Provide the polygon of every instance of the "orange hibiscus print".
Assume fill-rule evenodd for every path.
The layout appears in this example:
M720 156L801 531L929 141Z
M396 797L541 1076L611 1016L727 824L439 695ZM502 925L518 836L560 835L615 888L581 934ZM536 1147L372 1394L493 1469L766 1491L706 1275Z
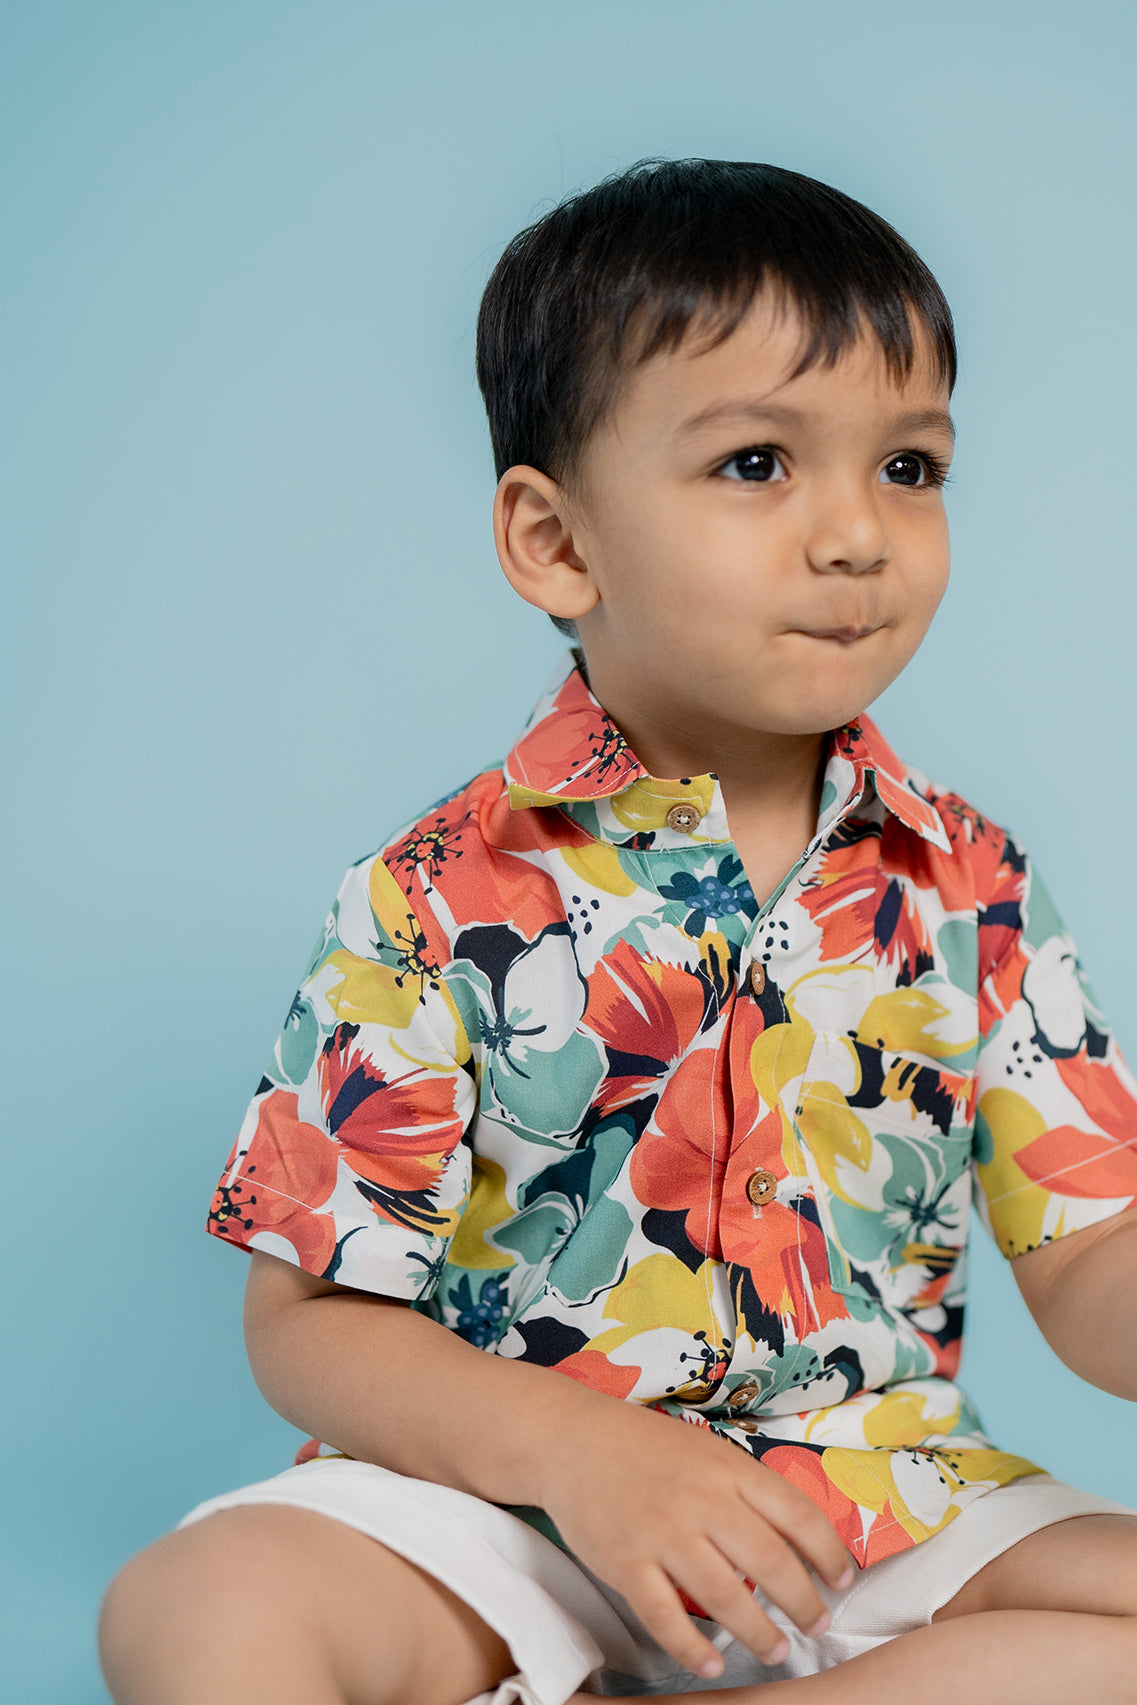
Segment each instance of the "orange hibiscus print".
M331 1262L337 1242L332 1214L321 1211L335 1188L337 1173L337 1148L324 1133L298 1118L298 1096L277 1090L262 1102L256 1130L238 1177L230 1185L220 1184L210 1209L210 1228L232 1236L234 1221L241 1225L244 1241L250 1241L259 1232L274 1232L293 1246L302 1269L321 1275Z
M588 1000L583 1022L608 1048L609 1068L601 1100L606 1109L614 1109L634 1099L659 1081L686 1052L703 1027L711 991L705 976L661 960L644 956L626 940L598 962L588 980Z
M356 1041L359 1025L339 1024L323 1048L319 1062L320 1085L330 1134L358 1156L434 1156L452 1147L462 1132L455 1124L455 1083L451 1076L413 1065L395 1077L374 1063Z
M896 970L898 985L910 984L935 964L933 950L922 913L906 882L898 876L889 877L882 867L879 831L876 825L852 819L835 831L814 879L798 899L821 929L820 961L852 961L874 955Z
M724 1062L716 1049L704 1048L688 1054L666 1084L652 1121L634 1148L631 1164L631 1182L638 1198L645 1206L686 1213L686 1230L693 1247L716 1259L721 1259L717 1208L730 1144L725 1129L715 1143L717 1105L721 1103Z

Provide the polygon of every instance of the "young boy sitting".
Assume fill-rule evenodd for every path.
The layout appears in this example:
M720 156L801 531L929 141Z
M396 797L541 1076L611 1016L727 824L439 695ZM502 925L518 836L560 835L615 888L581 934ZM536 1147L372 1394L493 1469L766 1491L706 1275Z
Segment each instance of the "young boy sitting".
M863 712L916 653L948 580L943 484L952 449L953 334L947 303L919 258L883 220L829 187L769 165L647 161L556 208L508 245L482 300L477 361L500 475L493 520L501 566L516 590L576 643L507 759L420 817L348 873L218 1189L209 1229L252 1252L245 1321L253 1372L268 1401L314 1439L287 1473L205 1503L119 1575L104 1609L103 1663L119 1705L460 1705L474 1696L559 1705L575 1693L672 1696L824 1703L1137 1701L1137 1512L1070 1487L988 1441L957 1375L971 1193L1050 1345L1085 1380L1137 1400L1137 1104L1132 1083L1029 856L1002 828L900 762Z

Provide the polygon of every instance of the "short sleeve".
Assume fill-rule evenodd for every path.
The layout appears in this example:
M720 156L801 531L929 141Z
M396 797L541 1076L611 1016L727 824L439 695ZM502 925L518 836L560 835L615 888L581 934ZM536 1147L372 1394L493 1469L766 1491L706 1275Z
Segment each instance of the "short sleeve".
M268 1251L314 1274L355 1288L411 1300L432 1295L470 1188L471 1156L463 1135L476 1107L468 1039L438 964L438 929L410 912L407 898L378 855L352 868L343 882L214 1196L208 1231L240 1246Z
M980 965L979 1018L980 1039L976 1091L975 1204L1003 1254L1010 1258L1117 1214L1137 1199L1137 1087L1088 985L1073 942L1024 849L1008 837L988 904L979 908Z

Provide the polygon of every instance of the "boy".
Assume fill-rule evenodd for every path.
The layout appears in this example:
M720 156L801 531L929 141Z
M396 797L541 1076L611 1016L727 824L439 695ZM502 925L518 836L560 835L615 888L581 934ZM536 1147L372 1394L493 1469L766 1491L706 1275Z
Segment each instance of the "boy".
M901 764L863 713L917 650L947 582L944 504L955 358L949 311L930 273L888 225L832 189L775 167L697 160L644 163L557 208L509 245L482 300L477 361L499 468L494 537L507 578L577 644L510 755L349 871L215 1198L210 1230L253 1251L245 1316L252 1369L270 1403L314 1438L291 1471L206 1504L124 1570L107 1596L103 1662L119 1705L458 1705L474 1696L551 1705L585 1692L745 1700L864 1701L1137 1701L1137 1513L1070 1488L989 1442L955 1381L971 1191L1049 1341L1065 1362L1100 1387L1137 1400L1137 1110L1132 1083L1027 855L1005 831Z

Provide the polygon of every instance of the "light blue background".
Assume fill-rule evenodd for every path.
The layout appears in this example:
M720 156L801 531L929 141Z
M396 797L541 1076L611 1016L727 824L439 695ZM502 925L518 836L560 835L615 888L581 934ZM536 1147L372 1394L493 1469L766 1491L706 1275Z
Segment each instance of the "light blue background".
M116 1565L202 1497L284 1466L295 1438L251 1386L239 1338L243 1259L201 1233L209 1194L341 871L400 820L505 751L560 650L558 636L500 580L488 525L494 475L472 364L479 292L504 242L559 195L650 153L767 159L831 180L895 221L935 268L956 310L962 351L952 590L920 659L877 712L905 754L1025 836L1072 926L1106 1011L1137 1053L1131 936L1133 631L1134 11L1129 5L965 2L935 9L833 0L777 7L648 0L402 4L236 0L7 4L0 7L3 675L11 695L3 964L7 1186L3 1577L8 1697L27 1705L90 1705L103 1698L90 1649L96 1596ZM998 1256L979 1238L966 1376L994 1435L1063 1476L1137 1504L1134 1409L1082 1385L1046 1350Z

